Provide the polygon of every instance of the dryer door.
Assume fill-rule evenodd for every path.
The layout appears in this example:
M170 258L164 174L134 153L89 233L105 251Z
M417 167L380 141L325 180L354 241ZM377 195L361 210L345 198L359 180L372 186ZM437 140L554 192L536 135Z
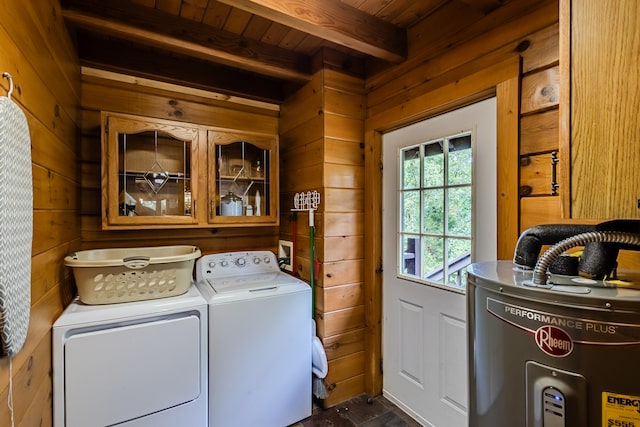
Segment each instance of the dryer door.
M117 424L185 403L197 398L200 394L200 322L198 316L190 315L186 317L158 320L127 326L120 326L72 335L64 344L65 399L66 427L84 427L92 425L110 425Z

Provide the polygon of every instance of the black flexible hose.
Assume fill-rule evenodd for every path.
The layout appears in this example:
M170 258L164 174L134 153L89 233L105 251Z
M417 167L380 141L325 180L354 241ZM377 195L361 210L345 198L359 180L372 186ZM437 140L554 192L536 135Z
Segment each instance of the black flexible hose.
M598 242L617 243L636 246L640 246L640 234L626 232L606 231L594 231L580 234L570 237L559 242L546 251L538 260L535 266L533 274L533 284L537 286L546 285L548 268L555 259L568 249L578 246L583 246L589 243Z

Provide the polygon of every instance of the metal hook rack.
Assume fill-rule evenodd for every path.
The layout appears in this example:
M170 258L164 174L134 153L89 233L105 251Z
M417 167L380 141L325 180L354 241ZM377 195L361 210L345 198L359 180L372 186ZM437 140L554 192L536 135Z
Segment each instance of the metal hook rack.
M309 211L309 226L314 226L314 212L318 207L320 203L320 193L314 190L313 192L309 191L306 192L296 193L294 197L294 209L291 209L292 212Z
M9 89L7 95L7 96L9 99L11 98L14 87L13 79L10 73L5 71L4 73L3 71L2 77L7 78L9 82Z

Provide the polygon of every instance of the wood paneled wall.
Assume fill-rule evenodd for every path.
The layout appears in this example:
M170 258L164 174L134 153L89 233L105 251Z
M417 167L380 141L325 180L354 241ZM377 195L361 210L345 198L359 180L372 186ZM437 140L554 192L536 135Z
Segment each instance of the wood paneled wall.
M363 160L363 129L365 110L364 83L362 79L333 70L329 67L315 73L311 81L283 104L281 122L281 238L294 241L294 273L309 282L311 269L308 213L289 214L295 193L316 190L321 193L321 203L316 217L315 256L316 299L315 314L318 335L323 342L329 362L329 373L325 381L329 391L323 405L330 406L364 392L364 364L365 338L363 278L364 243L363 194L365 183Z
M213 229L121 230L106 231L101 229L101 206L100 111L107 111L133 114L155 118L169 119L189 123L238 129L250 128L256 131L278 135L279 106L251 101L149 80L133 78L119 74L90 69L82 69L82 96L81 100L82 122L80 152L80 167L81 233L83 249L107 247L123 247L186 244L199 246L203 254L221 252L251 250L277 250L278 227L223 228Z
M8 0L2 2L2 18L0 22L0 73L7 71L12 74L15 85L12 99L17 102L26 114L30 130L32 153L34 224L34 235L32 247L31 304L30 324L25 345L13 359L12 368L14 421L16 426L31 427L52 425L51 326L73 294L70 273L61 266L63 257L80 246L80 234L78 224L79 201L77 195L77 131L79 124L78 108L80 93L78 58L61 19L62 15L57 0ZM11 416L7 403L9 388L10 363L8 358L0 358L0 426L11 426ZM8 88L8 81L2 78L0 91L5 95Z
M570 160L560 149L559 115L560 93L559 68L559 28L557 23L534 34L530 39L530 45L522 54L522 64L520 122L520 232L538 224L558 222L568 217L568 210L563 202L569 200L570 187L563 169L568 168Z

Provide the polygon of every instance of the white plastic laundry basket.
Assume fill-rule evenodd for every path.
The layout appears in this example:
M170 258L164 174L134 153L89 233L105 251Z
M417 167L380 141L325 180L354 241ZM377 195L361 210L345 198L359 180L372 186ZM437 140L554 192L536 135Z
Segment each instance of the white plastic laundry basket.
M194 261L202 254L196 246L179 245L152 247L103 249L80 251L67 256L64 261L66 266L72 266L80 300L87 304L105 304L146 300L174 296L185 293L191 284Z

